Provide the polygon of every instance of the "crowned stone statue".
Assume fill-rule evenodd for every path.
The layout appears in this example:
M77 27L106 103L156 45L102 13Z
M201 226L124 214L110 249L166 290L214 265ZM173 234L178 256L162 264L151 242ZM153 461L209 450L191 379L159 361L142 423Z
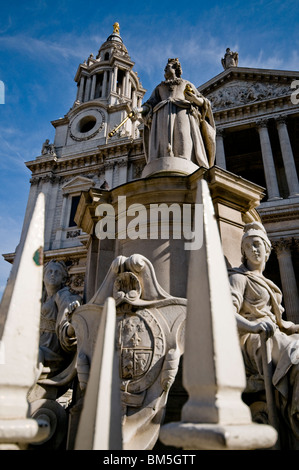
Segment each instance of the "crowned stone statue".
M155 88L150 97L141 107L133 110L135 114L141 113L144 124L144 147L147 164L142 175L144 177L154 173L169 171L174 173L189 174L201 167L209 168L214 164L215 154L215 125L210 103L196 88L192 83L181 78L182 70L179 60L169 58L165 68L165 79Z

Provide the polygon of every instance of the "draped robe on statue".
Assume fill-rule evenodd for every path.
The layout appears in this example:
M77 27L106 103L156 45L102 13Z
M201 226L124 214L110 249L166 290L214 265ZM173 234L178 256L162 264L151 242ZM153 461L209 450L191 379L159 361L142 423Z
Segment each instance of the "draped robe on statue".
M284 410L288 406L288 413L294 434L299 438L298 416L299 410L299 334L289 334L294 324L281 319L284 310L281 305L282 293L276 285L262 275L254 274L243 265L238 268L229 269L229 274L233 303L237 312L249 321L259 321L268 320L274 325L275 331L273 336L269 338L271 348L274 371L272 380L273 384L280 394L280 401ZM259 334L247 333L240 335L240 342L246 370L247 380L247 392L255 392L263 389L263 375L261 351L261 339Z
M203 97L191 83L181 78L163 81L156 87L148 101L143 105L148 107L149 111L144 120L145 124L144 135L144 145L147 163L150 163L154 160L164 157L177 157L189 160L198 165L208 168L213 165L215 156L215 125L209 101ZM185 98L184 91L187 84L191 87L195 98L204 99L204 104L201 108Z
M81 301L80 296L71 293L68 287L62 287L56 294L45 301L42 306L41 313L40 336L40 357L44 365L50 368L50 372L46 376L50 377L56 374L69 365L76 351L76 337L68 337L67 333L67 329L69 322L66 317L65 312L69 304L76 300ZM44 378L44 373L42 377Z

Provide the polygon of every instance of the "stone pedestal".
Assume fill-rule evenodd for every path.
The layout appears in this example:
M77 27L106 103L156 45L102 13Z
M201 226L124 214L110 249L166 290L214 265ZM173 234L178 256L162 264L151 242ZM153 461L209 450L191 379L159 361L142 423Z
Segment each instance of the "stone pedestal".
M198 170L199 166L190 161L183 158L171 157L164 157L159 159L154 160L146 165L143 171L142 176L143 178L155 175L160 175L166 173L188 175Z
M263 188L247 181L217 166L209 169L201 168L189 175L161 174L131 182L108 191L92 188L87 192L82 193L75 218L77 225L89 235L88 274L88 285L85 289L88 294L88 302L100 304L96 294L91 298L92 292L97 293L109 280L109 270L116 258L125 259L136 253L148 259L153 267L158 284L171 296L186 300L188 276L192 278L193 286L198 297L197 304L209 305L209 293L206 289L206 282L209 277L204 275L205 283L190 272L190 262L201 253L201 257L209 258L213 250L214 238L210 240L210 253L203 252L205 228L203 208L203 201L198 199L198 187L201 183L206 185L211 196L222 245L228 267L241 264L239 247L243 233L244 224L253 220L260 220L255 209L263 196ZM241 385L231 401L231 394L226 393L230 387L229 381L224 384L220 401L222 413L221 426L250 424L249 411L239 398ZM200 333L206 336L208 345L213 346L211 324L204 327ZM221 374L225 374L227 367L226 361L220 361ZM198 414L198 402L188 415ZM217 275L218 265L216 261L212 267ZM231 358L235 357L235 350L230 348ZM203 396L201 407L208 404ZM173 318L174 311L170 310L168 318ZM144 286L143 280L140 285L142 293ZM229 378L234 381L235 371ZM221 355L225 348L216 351ZM245 416L239 421L240 412ZM213 352L208 351L207 355L213 356ZM222 335L221 326L217 334ZM236 396L238 396L238 406L236 407ZM239 353L237 341L235 347ZM198 269L203 265L200 261ZM234 414L239 417L236 421ZM198 331L198 324L194 329ZM213 423L219 422L215 418Z
M100 286L113 260L119 255L129 256L133 253L140 253L152 262L159 282L170 294L179 297L186 297L188 263L192 248L186 249L185 244L191 242L184 235L183 217L184 205L188 216L188 204L192 214L191 222L193 230L201 230L200 209L197 213L198 217L195 225L194 213L197 181L205 178L210 189L223 247L228 266L235 266L241 264L240 247L244 223L260 219L255 209L263 196L263 188L216 166L210 169L200 169L188 176L174 175L162 175L136 180L108 191L93 188L89 191L82 194L75 218L78 226L90 236L88 260L92 267L87 266L89 284L85 289L90 297ZM115 233L109 238L98 240L94 229L101 218L96 213L96 208L103 203L112 207L115 215ZM151 224L150 209L157 206L165 209L164 215L170 218L170 224L165 223L161 237L161 220ZM127 230L131 229L129 238ZM166 233L169 224L169 235ZM188 228L185 223L185 233Z

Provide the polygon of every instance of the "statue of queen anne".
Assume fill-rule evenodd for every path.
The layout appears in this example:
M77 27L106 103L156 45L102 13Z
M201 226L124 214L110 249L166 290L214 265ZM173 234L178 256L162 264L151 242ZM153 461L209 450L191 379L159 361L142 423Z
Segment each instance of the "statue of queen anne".
M214 164L215 154L215 125L210 103L196 88L192 83L181 78L182 70L178 58L169 60L165 68L165 79L154 90L150 98L139 108L133 110L134 115L141 113L145 125L144 132L144 147L147 165L159 159L167 157L174 157L190 161L197 166L208 168Z

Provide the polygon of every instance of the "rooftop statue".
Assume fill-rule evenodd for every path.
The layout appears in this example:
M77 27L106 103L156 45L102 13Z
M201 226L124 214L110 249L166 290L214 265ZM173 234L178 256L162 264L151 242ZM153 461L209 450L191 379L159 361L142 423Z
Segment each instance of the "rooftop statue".
M169 58L165 68L165 79L154 90L150 98L139 108L135 112L140 112L145 125L144 134L144 148L147 164L166 157L174 157L190 161L199 166L209 168L214 164L215 152L215 126L210 103L196 88L192 83L181 78L182 70L179 60Z
M237 67L238 65L238 53L236 52L231 51L230 48L227 48L225 53L224 58L221 59L221 62L224 69L225 70L231 67Z
M50 143L49 139L46 139L42 146L41 155L51 154L52 155L56 155L55 150L54 144L50 144Z
M262 224L253 222L244 226L244 234L242 239L241 248L243 256L243 263L240 267L229 270L231 289L236 315L241 347L244 360L247 378L247 387L245 391L249 396L253 393L255 397L261 395L265 390L265 382L266 372L263 368L262 343L266 338L270 347L273 366L273 373L271 380L278 394L278 412L286 421L286 427L292 430L290 438L293 445L298 449L299 433L299 403L298 399L299 393L299 325L283 320L282 294L279 288L262 274L271 251L271 243ZM263 409L268 413L271 411Z
M113 33L115 33L119 34L120 32L120 27L118 22L117 22L113 24Z

